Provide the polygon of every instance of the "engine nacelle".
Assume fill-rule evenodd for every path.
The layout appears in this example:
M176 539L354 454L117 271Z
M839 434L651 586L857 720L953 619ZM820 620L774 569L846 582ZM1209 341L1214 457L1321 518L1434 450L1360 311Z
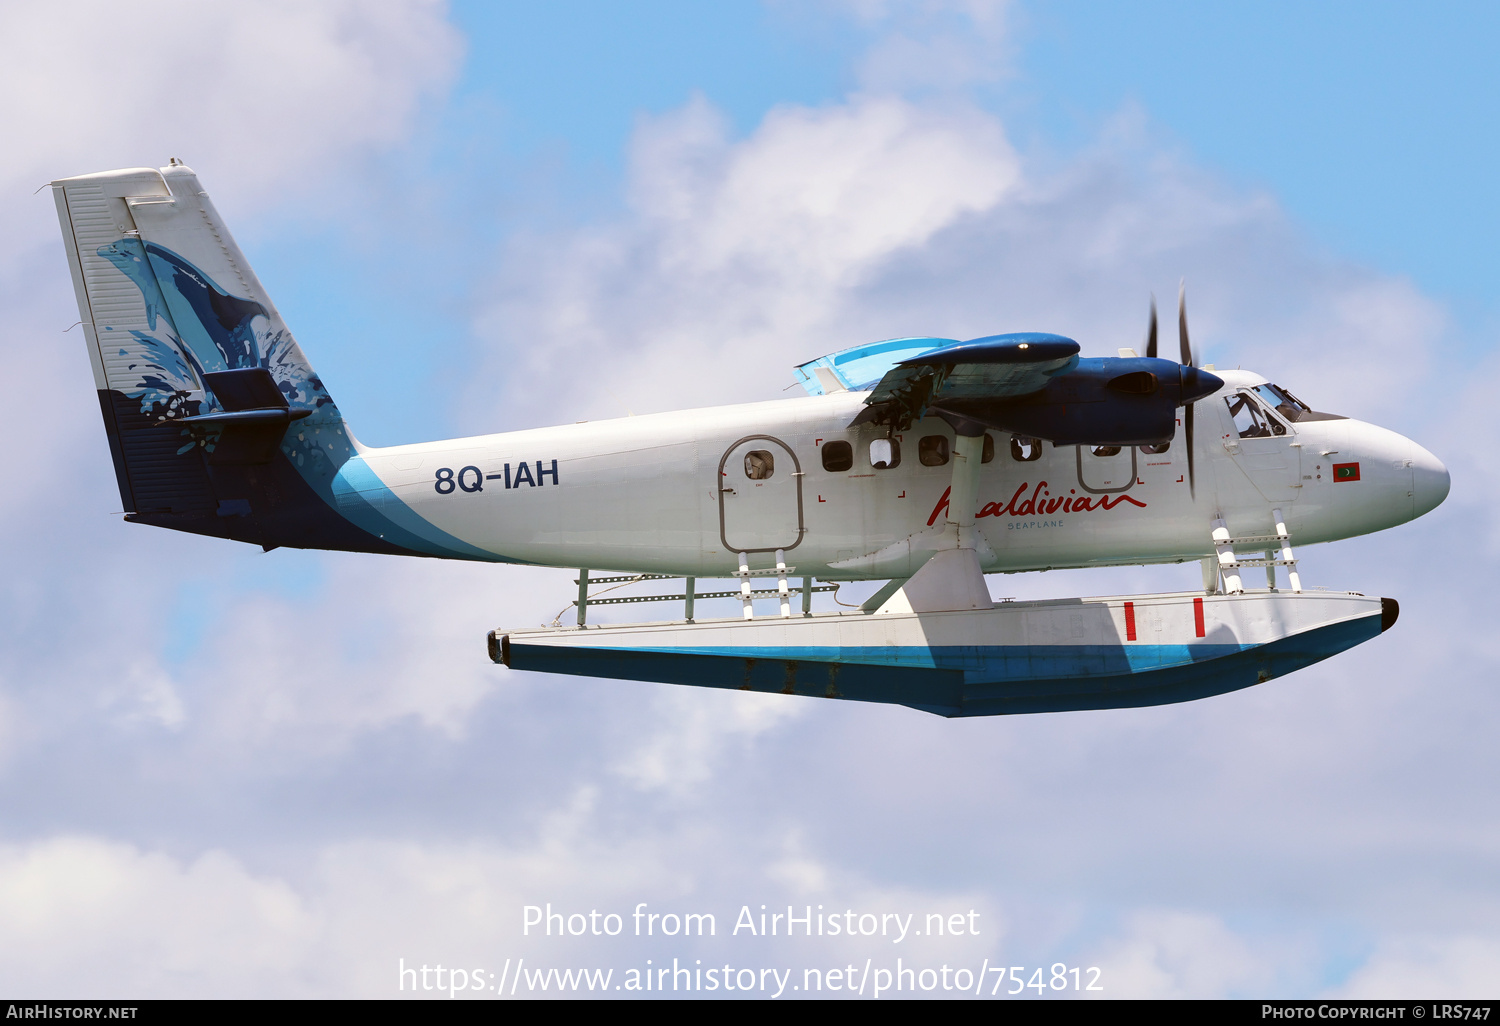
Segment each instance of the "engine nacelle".
M1051 380L1042 390L1020 399L954 399L944 400L933 412L947 413L994 428L1054 442L1058 445L1143 445L1164 443L1174 439L1178 407L1205 397L1223 387L1223 380L1209 372L1161 358L1081 358L1072 370Z

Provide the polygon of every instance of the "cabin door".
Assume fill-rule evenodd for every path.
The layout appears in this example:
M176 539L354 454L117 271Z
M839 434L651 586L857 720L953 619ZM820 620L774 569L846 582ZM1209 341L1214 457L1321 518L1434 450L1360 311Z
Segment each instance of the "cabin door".
M769 435L754 435L739 440L726 451L718 466L718 494L722 543L732 552L761 552L792 549L799 543L804 532L801 467L796 455L786 443Z

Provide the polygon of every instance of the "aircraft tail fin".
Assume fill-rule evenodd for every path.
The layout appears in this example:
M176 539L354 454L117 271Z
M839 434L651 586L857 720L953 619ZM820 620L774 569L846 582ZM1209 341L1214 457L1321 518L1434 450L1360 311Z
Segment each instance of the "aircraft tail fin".
M52 184L126 520L254 543L268 549L283 546L495 560L504 558L452 536L407 507L372 469L346 423L191 170L175 160L165 169L133 168L62 179Z
M336 471L358 449L331 399L190 168L175 161L165 169L134 168L61 179L52 185L124 511L130 520L263 544L398 551L337 515L329 500Z

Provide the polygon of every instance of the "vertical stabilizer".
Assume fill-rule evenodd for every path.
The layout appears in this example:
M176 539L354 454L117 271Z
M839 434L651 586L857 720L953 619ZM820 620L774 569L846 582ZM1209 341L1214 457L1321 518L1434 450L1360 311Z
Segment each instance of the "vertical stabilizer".
M196 403L196 414L225 409L211 389L205 389L204 373L261 367L269 371L291 408L338 412L191 170L179 164L162 169L129 169L60 180L53 185L81 314L88 334L97 387L117 391L140 402L140 412L159 422L190 416L186 408Z
M403 552L336 509L333 482L340 468L358 452L341 416L190 168L176 162L163 169L133 168L56 180L53 190L124 510L130 520L261 544Z

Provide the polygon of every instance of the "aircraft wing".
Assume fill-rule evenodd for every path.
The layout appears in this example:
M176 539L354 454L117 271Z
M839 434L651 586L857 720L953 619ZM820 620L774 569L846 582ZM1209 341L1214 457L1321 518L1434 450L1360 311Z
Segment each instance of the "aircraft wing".
M1079 345L1071 339L1047 333L1011 333L958 342L907 355L888 370L875 385L856 424L872 420L883 423L919 420L930 406L957 403L990 402L1024 397L1043 391L1054 378L1072 370L1078 363Z
M822 395L842 391L864 391L869 389L893 368L905 360L959 344L957 340L932 337L908 337L884 340L852 347L805 363L794 368L798 381L810 395Z

